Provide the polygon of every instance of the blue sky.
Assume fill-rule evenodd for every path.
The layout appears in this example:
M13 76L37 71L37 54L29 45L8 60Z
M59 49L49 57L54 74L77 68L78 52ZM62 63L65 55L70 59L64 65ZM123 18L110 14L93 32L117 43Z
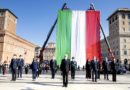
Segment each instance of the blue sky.
M23 38L28 40L37 45L42 46L50 29L54 22L57 16L57 12L66 1L68 7L73 10L86 10L89 8L89 4L93 2L96 8L96 9L101 11L101 23L106 34L107 36L108 34L108 26L107 17L118 8L130 8L130 1L128 0L0 0L0 8L5 8L9 9L17 16L18 16L17 30L17 34ZM49 41L51 41L55 42L56 32L56 27Z

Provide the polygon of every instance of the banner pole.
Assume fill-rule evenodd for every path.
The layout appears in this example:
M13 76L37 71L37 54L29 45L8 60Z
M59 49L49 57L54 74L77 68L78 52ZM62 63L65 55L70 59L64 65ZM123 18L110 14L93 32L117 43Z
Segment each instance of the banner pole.
M43 51L45 50L46 44L47 44L50 37L56 25L58 18L56 18L56 19L48 34L46 39L40 51L39 58L41 62L43 59ZM62 10L68 7L66 5L68 4L64 3L61 9Z

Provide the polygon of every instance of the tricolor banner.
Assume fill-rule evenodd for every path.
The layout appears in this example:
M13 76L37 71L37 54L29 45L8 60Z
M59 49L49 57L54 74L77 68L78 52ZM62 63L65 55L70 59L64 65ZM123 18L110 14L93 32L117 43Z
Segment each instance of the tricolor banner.
M100 12L98 11L94 11L90 10L86 11L78 11L64 10L60 10L58 13L58 20L56 36L56 56L57 62L60 66L61 61L64 57L65 54L69 54L68 55L70 59L73 57L74 57L76 61L78 66L82 66L85 65L87 59L91 59L92 60L94 56L99 60L101 60L100 40Z

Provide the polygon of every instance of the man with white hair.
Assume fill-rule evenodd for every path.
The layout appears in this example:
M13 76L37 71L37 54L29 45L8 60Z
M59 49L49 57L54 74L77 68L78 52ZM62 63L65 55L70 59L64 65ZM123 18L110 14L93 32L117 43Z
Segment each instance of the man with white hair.
M61 64L60 68L62 72L63 80L63 87L67 87L68 85L68 75L70 68L70 59L69 61L67 53L64 57L64 60L63 58Z
M54 58L50 60L50 66L52 78L53 80L55 77L55 75L57 67L57 63L55 59L55 57L52 57Z

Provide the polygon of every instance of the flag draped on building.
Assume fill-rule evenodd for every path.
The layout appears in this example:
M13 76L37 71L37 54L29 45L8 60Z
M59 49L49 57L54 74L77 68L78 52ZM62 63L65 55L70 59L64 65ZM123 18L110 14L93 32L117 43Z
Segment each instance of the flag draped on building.
M56 56L57 62L60 66L61 61L64 57L65 54L68 54L69 58L71 59L73 56L77 62L77 65L81 66L85 65L86 61L89 57L91 60L93 56L95 56L99 59L101 57L100 44L100 32L99 23L98 25L100 18L99 11L78 11L64 10L60 10L58 13L58 20L56 36ZM90 50L92 51L87 51ZM92 17L92 21L91 19ZM89 38L90 36L90 40ZM94 45L94 49L93 47ZM88 44L89 43L91 44Z

